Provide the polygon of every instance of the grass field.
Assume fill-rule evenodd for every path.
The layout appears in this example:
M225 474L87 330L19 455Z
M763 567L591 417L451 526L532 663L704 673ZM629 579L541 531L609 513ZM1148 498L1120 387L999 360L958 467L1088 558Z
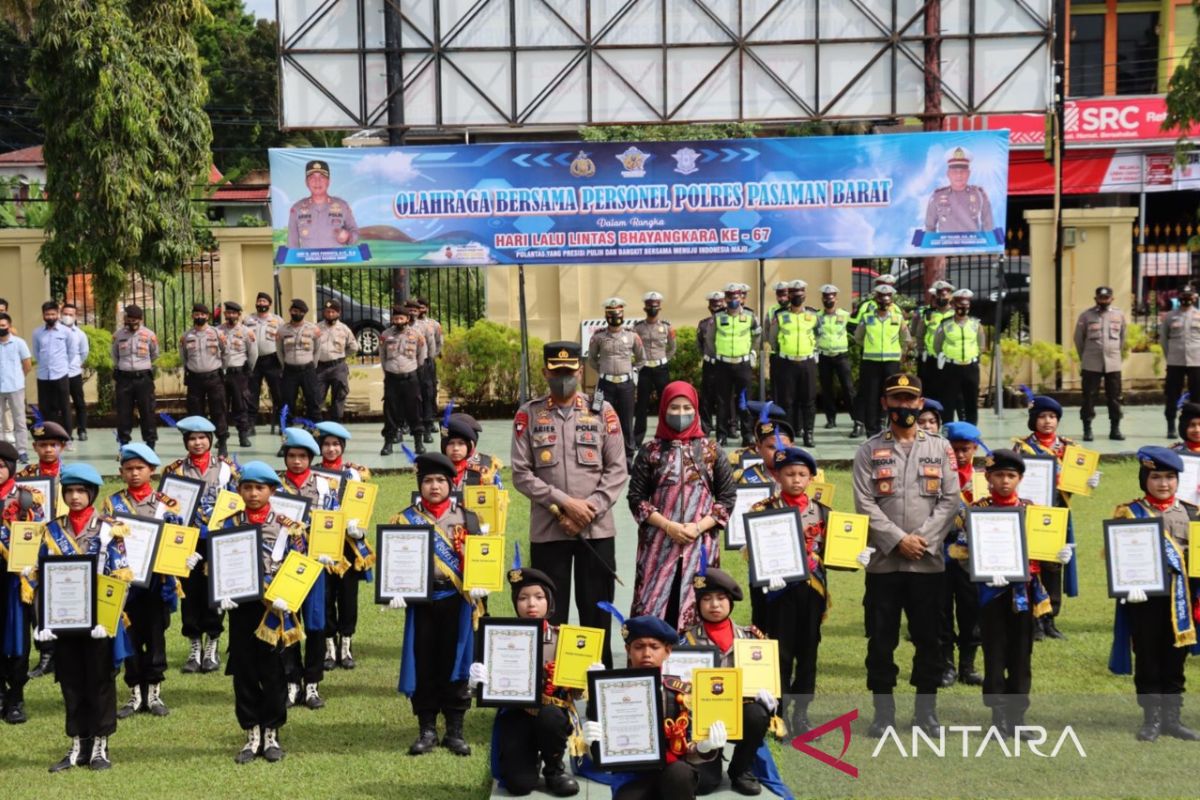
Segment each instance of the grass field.
M30 682L27 691L28 724L0 727L0 797L222 798L251 796L302 798L484 798L490 790L487 753L492 712L473 709L467 716L467 736L476 754L465 760L440 751L417 759L404 754L416 731L408 701L395 692L404 615L376 609L370 587L363 586L359 633L354 642L359 669L331 672L320 688L329 705L317 712L294 708L280 738L288 756L281 765L234 766L232 759L243 739L233 715L231 679L221 674L186 676L179 673L186 649L175 617L168 639L171 668L163 692L172 714L162 719L141 715L121 723L110 745L115 769L103 774L77 769L51 777L45 769L65 752L61 695L48 677ZM1006 758L994 746L980 758L958 758L959 738L952 739L946 759L899 757L894 746L872 759L875 743L862 736L871 714L864 687L861 574L839 572L832 577L833 606L825 625L813 719L818 724L858 707L861 716L845 759L860 769L856 780L778 743L771 746L788 783L801 796L1029 797L1034 796L1157 796L1194 794L1194 765L1200 746L1165 739L1152 746L1133 741L1138 718L1130 679L1111 676L1106 669L1113 603L1106 597L1099 524L1116 505L1137 495L1135 463L1104 464L1105 479L1096 497L1077 501L1076 517L1082 596L1068 602L1060 624L1070 641L1041 643L1035 647L1033 704L1028 721L1051 728L1050 749L1063 725L1073 725L1086 749L1087 759L1068 748L1058 759ZM958 686L941 694L942 723L987 725L978 688ZM415 482L410 474L383 477L375 523L384 521L408 499ZM912 690L906 685L912 647L902 643L896 655L901 669L898 721L908 721ZM513 491L509 526L510 538L521 538L528 525L528 501ZM848 473L829 471L838 488L837 506L849 511L852 500ZM837 755L842 750L839 732L823 736L818 746ZM727 552L724 566L744 581L744 560ZM490 600L494 616L512 613L507 594ZM1199 703L1184 716L1200 725ZM741 622L749 616L748 602L736 608ZM972 755L982 738L971 738ZM119 682L119 702L127 695ZM623 503L615 513L627 516Z

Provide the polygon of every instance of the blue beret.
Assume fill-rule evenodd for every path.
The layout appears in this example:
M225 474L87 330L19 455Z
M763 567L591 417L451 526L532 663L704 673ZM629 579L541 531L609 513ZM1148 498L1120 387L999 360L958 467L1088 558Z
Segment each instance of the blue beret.
M1050 411L1056 414L1060 419L1063 415L1063 408L1060 403L1048 396L1035 396L1030 407L1030 411L1031 415L1036 416L1045 411Z
M86 485L100 488L103 484L103 480L97 470L90 465L82 463L73 463L63 467L59 477L60 486L81 485Z
M161 465L161 460L152 448L143 443L137 443L135 444L127 444L121 447L120 452L120 461L123 465L126 461L138 459L142 460L152 467L156 467Z
M323 436L330 435L341 439L344 441L352 438L350 433L344 426L339 423L331 421L325 421L317 424L315 427L319 435Z
M203 416L194 415L183 418L176 423L176 428L185 435L195 432L202 433L215 433L216 429L213 423Z
M242 465L239 478L239 483L255 483L270 486L281 486L281 482L275 471L264 462L255 460Z
M649 615L644 615L628 619L622 629L623 638L627 643L640 638L653 638L670 645L676 645L679 641L679 635L675 628L657 616Z
M955 421L949 423L945 426L944 433L945 438L951 442L958 441L964 441L973 442L982 445L981 432L976 426L970 423L961 421Z
M932 411L938 414L939 418L944 414L944 406L938 401L928 397L923 398L922 412L927 411Z
M1136 456L1141 466L1149 470L1174 471L1178 473L1183 471L1183 461L1177 452L1162 446L1146 446L1138 450Z
M285 450L291 448L299 448L306 449L315 456L319 456L321 451L319 446L313 437L308 431L301 428L289 427L284 430L284 446Z
M814 476L817 469L817 463L814 457L806 451L797 447L787 447L775 450L773 469L778 470L790 464L805 464L811 472Z

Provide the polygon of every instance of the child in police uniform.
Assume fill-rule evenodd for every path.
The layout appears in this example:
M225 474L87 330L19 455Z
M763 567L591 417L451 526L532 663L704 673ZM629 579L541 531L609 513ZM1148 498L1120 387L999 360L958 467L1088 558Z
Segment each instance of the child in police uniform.
M477 449L478 423L469 415L461 413L447 413L444 417L441 429L441 451L454 463L456 474L452 490L462 490L465 486L494 485L499 489L504 489L501 477L502 462L493 456L480 453Z
M750 401L746 403L747 409L758 414L755 430L755 447L744 448L731 452L729 457L730 463L734 468L734 482L740 485L769 483L775 481L769 470L777 443L781 441L787 445L791 445L795 437L793 428L787 420L786 410L770 401ZM751 458L757 459L758 463L748 466L744 463Z
M917 427L922 430L928 433L938 434L942 425L942 416L944 412L944 407L940 402L934 399L926 397L923 400L922 410L917 419Z
M432 603L407 608L398 690L410 698L419 726L418 737L409 748L409 755L423 755L437 747L437 718L439 710L445 721L445 734L440 744L456 755L467 756L472 752L463 735L463 721L471 700L467 680L473 655L474 627L486 609L484 601L488 593L485 589L466 589L463 584L463 539L482 533L477 515L454 502L449 491L457 471L449 458L441 453L422 454L415 459L420 500L397 515L391 523L433 527L435 572ZM398 609L407 607L402 597L393 598L388 607Z
M982 685L984 679L975 669L975 658L979 645L978 622L979 607L978 588L971 582L969 573L946 549L942 613L939 638L945 663L941 687L948 688L956 682L974 686ZM955 454L962 502L969 504L979 498L973 497L974 461L977 448L982 447L987 456L992 453L983 443L979 429L969 422L956 421L946 424L944 434ZM955 666L955 647L958 651L957 670Z
M34 414L35 420L31 430L34 449L37 455L37 460L21 469L16 475L18 482L21 478L58 477L64 466L60 456L70 439L70 435L63 426L55 422L43 420L35 407ZM39 654L38 664L27 675L31 679L54 674L54 661L55 643L51 641L43 642L34 641ZM46 500L42 505L50 516L55 515L54 504ZM31 608L35 615L37 609ZM37 517L40 522L44 517Z
M1167 595L1150 597L1141 589L1132 590L1117 604L1109 669L1116 674L1125 675L1132 671L1138 702L1143 711L1143 722L1135 737L1141 741L1156 741L1161 734L1187 741L1200 740L1200 735L1183 725L1181 717L1187 655L1196 649L1197 639L1193 605L1194 595L1189 589L1186 564L1189 542L1189 524L1199 517L1197 507L1176 498L1183 463L1178 453L1163 447L1143 447L1136 453L1139 464L1139 485L1143 496L1117 506L1113 516L1117 519L1162 519L1168 568L1169 591ZM1130 645L1134 655L1131 671Z
M1029 582L1011 584L1003 576L993 576L985 585L979 584L979 622L984 658L983 695L985 704L992 709L992 725L1005 737L1012 736L1016 727L1024 725L1024 714L1028 707L1032 676L1032 653L1035 618L1049 612L1050 601L1037 575L1033 573ZM947 548L951 556L964 562L968 558L967 521L971 509L998 508L1025 508L1029 502L1018 497L1017 490L1025 471L1024 458L1011 449L997 449L987 459L985 467L990 496L976 499L960 511L955 522L956 540ZM1073 548L1067 545L1058 554L1058 563L1067 564L1073 556Z
M1178 431L1181 441L1173 444L1171 449L1177 452L1190 453L1195 454L1200 453L1200 403L1188 402L1180 405Z

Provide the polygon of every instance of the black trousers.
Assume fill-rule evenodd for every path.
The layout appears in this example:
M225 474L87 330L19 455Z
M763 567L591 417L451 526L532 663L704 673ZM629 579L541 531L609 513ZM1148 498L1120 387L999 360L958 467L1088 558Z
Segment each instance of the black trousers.
M956 645L960 660L973 659L979 644L979 609L978 588L970 579L969 573L956 561L949 561L943 576L939 637L943 660L949 666L953 667Z
M790 423L798 435L805 431L812 431L815 421L815 405L817 382L816 362L812 358L802 361L791 361L781 356L778 360L777 371L777 379L774 383L774 400L787 411Z
M866 661L868 689L877 694L891 694L896 684L899 670L894 660L894 652L899 642L901 611L907 619L909 633L915 647L910 683L921 693L935 693L940 683L942 667L938 649L938 624L942 573L893 572L889 573L867 573L865 603L869 635Z
M835 379L840 386L846 408L852 419L856 419L855 398L855 391L853 386L850 361L848 354L830 356L822 355L818 363L818 370L821 390L822 408L828 422L836 422L837 410L835 395Z
M936 356L931 355L917 359L917 373L922 382L924 396L945 404L946 388L939 378L941 372L937 367L937 361Z
M1122 397L1121 372L1098 372L1082 370L1082 395L1081 420L1086 423L1090 423L1095 417L1095 403L1101 384L1103 384L1108 410L1110 424L1116 424L1122 417L1121 409Z
M821 640L821 624L825 601L808 583L791 583L780 596L765 603L764 612L765 622L764 633L778 641L782 692L785 694L802 695L811 698L815 691L819 644Z
M631 462L636 451L633 431L635 403L635 387L631 379L620 383L613 383L604 379L600 379L596 388L603 393L603 399L611 405L620 422L627 462Z
M145 443L152 445L156 442L155 388L151 370L137 372L115 372L115 399L118 437L123 445L131 442L135 408L137 411L142 438Z
M155 575L147 588L132 588L127 598L126 609L130 624L128 630L133 652L124 662L124 681L129 688L140 687L144 690L148 685L159 684L164 680L167 667L165 633L170 621L171 611L161 597L162 578Z
M637 389L636 408L633 435L636 446L640 446L644 439L647 429L647 418L652 408L657 409L658 405L652 405L652 396L656 404L660 404L663 392L670 381L670 368L668 363L653 367L644 367L639 370L639 379Z
M701 417L702 428L707 435L717 429L716 421L719 411L719 390L717 382L717 365L703 360L701 366L701 381L699 397L700 408L698 410Z
M416 684L411 700L414 714L427 720L440 712L448 718L465 713L470 705L470 694L466 680L455 681L449 680L456 658L458 625L463 599L456 594L444 599L414 606L412 616L414 627L414 647L416 660Z
M959 365L946 362L934 382L942 387L942 401L945 408L943 422L948 422L956 419L974 424L978 423L978 403L980 384L980 368L978 362L966 365Z
M699 784L701 770L685 761L675 761L658 771L647 772L640 777L622 786L613 796L613 800L693 800L698 794L712 792L717 786L706 787L708 792L701 792ZM713 759L717 764L717 772L719 777L720 759ZM710 777L706 783L712 782Z
M575 583L574 597L580 625L605 629L605 639L602 652L604 665L609 668L613 667L610 637L611 617L595 605L600 601L613 602L615 581L607 568L615 565L615 538L589 539L590 544L604 564L599 563L586 546L576 539L530 544L532 567L545 572L558 588L555 612L550 619L555 626L568 623L572 578Z
M555 705L544 705L534 714L527 713L525 709L507 709L495 717L499 778L509 793L515 795L527 795L538 786L540 769L543 761L553 768L559 766L566 748L567 738L572 730L572 724L565 710Z
M280 379L280 406L277 412L286 404L294 415L298 415L297 390L302 391L304 396L304 415L314 422L320 418L320 405L321 398L318 387L315 364L305 365L283 365Z
M724 439L734 438L739 431L744 441L753 441L753 421L750 414L739 410L739 397L743 391L749 392L753 379L753 371L749 362L735 364L718 361L715 365L716 371L714 376L719 400L717 426L718 435Z
M180 603L181 617L181 633L188 639L199 638L203 635L213 639L220 637L224 630L223 620L224 612L210 606L208 580L205 570L210 558L208 539L198 539L196 549L205 559L182 580L185 596Z
M85 432L87 428L87 410L84 393L83 373L69 378L69 394L73 413L72 426L67 429L68 431Z
M256 421L260 405L263 384L266 384L270 398L272 419L277 419L282 407L280 400L280 387L282 368L276 354L263 354L257 361L253 370L248 384L249 392L249 407L252 421Z
M417 370L418 379L420 383L421 417L424 431L433 433L435 429L434 420L437 415L437 378L435 361L431 358L425 361Z
M65 375L59 379L49 380L37 379L37 387L38 405L43 418L47 421L57 422L69 431L70 427L70 379Z
M251 403L249 386L251 373L248 365L230 367L224 370L223 388L227 404L227 418L241 435L249 435L253 432L254 424L254 407Z
M1166 369L1165 388L1165 415L1169 423L1174 424L1178 414L1177 404L1186 383L1190 396L1200 401L1200 367L1172 366L1168 365ZM1180 437L1184 439L1185 431L1179 431Z
M229 612L229 636L226 675L232 675L236 718L240 727L245 730L258 726L280 729L287 721L287 688L281 647L269 645L254 634L264 614L262 604L247 602Z
M346 399L349 391L349 367L343 358L342 360L317 365L317 392L319 399L319 404L323 405L327 394L330 396L328 410L324 415L322 419L341 422L343 418Z
M89 636L64 637L57 641L55 675L64 700L67 737L93 738L99 736L111 736L117 729L116 713L117 705L115 671L113 667L111 639L93 639Z
M343 576L326 573L326 626L325 631L327 637L351 637L355 635L358 617L358 605L359 585L364 574L351 567Z
M415 436L421 430L420 407L421 402L419 380L416 371L403 374L385 373L384 388L384 425L383 436L387 442L399 431L402 423L407 423L409 431Z
M753 700L743 702L743 724L742 739L736 742L729 763L729 772L733 775L740 775L752 769L756 751L761 745L769 727L771 715L762 705ZM707 793L720 784L719 758L701 767L701 794ZM711 763L717 764L716 784L706 791L704 773Z
M226 413L226 402L224 382L220 369L205 373L188 372L185 378L186 393L186 406L188 414L208 417L214 423L217 440L225 440L228 436L228 425Z
M878 433L883 426L880 401L883 383L886 378L901 371L899 361L877 361L863 360L860 364L859 383L857 399L860 405L860 419L864 424L868 437Z
M1134 657L1134 683L1141 704L1143 697L1158 695L1179 695L1185 691L1185 665L1189 651L1188 647L1176 647L1172 623L1171 599L1166 596L1153 596L1145 602L1127 605L1130 616Z
M303 642L290 645L284 652L284 664L287 681L291 683L318 684L323 680L326 636L324 627L318 628L308 625L302 609L299 616L304 624L305 638ZM328 582L326 582L326 591L328 591Z
M1031 611L1014 612L1012 605L1012 587L980 608L980 626L984 658L983 697L986 707L1004 706L1017 711L1024 711L1029 705L1028 697L1032 683L1032 662L1034 618Z
M1063 565L1057 562L1038 561L1040 571L1039 576L1051 602L1051 617L1057 617L1061 611L1063 600Z

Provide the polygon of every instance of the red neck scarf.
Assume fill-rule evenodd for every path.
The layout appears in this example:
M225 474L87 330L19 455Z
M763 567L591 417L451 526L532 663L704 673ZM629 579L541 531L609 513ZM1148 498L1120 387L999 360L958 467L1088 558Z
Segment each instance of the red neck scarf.
M788 506L796 508L802 513L807 507L809 500L807 494L803 493L794 496L781 492L780 497Z
M15 479L10 477L10 478L0 485L0 498L6 498L11 492L15 484Z
M253 525L261 525L265 523L270 513L270 505L266 504L261 509L255 510L245 508L245 515L247 522Z
M331 462L322 458L322 468L329 470L340 472L344 470L343 464L343 460L340 456L335 462Z
M77 511L69 511L68 515L70 524L76 536L85 529L93 513L93 508L89 506L81 510Z
M1176 499L1174 495L1166 500L1159 500L1154 498L1147 494L1144 496L1143 500L1147 505L1161 513L1165 512L1175 504Z
M39 461L39 475L43 477L55 477L59 475L62 463L59 458L52 462L43 462Z
M1035 438L1043 448L1053 451L1058 437L1056 433L1046 435L1039 432L1035 432Z
M1200 452L1200 442L1193 442L1189 440L1185 440L1184 443L1187 449L1192 452Z
M1020 505L1020 500L1019 495L1015 492L1006 496L998 494L994 492L990 492L993 506L1005 506L1010 507Z
M968 463L959 465L957 470L960 481L960 488L969 493L972 485L974 469L972 464Z
M435 504L433 504L422 498L421 503L424 508L433 516L435 520L439 519L446 514L449 509L451 502L449 497Z
M199 456L189 454L189 460L196 469L203 473L207 472L211 463L211 451L207 451Z
M706 620L703 621L704 628L709 639L719 648L721 652L727 652L732 646L734 637L734 633L731 619L727 617L725 620L717 623L710 622Z
M675 381L668 384L663 391L658 414L658 421L655 434L655 438L661 441L687 441L705 437L700 421L698 396L695 388L689 383L685 381ZM696 410L691 424L682 431L674 431L666 422L667 410L671 402L680 397L688 399Z
M311 470L307 468L301 473L295 474L289 471L285 473L285 478L297 488L300 488L308 479L311 474Z
M127 487L127 493L138 503L142 502L150 496L154 490L150 482L136 488Z

